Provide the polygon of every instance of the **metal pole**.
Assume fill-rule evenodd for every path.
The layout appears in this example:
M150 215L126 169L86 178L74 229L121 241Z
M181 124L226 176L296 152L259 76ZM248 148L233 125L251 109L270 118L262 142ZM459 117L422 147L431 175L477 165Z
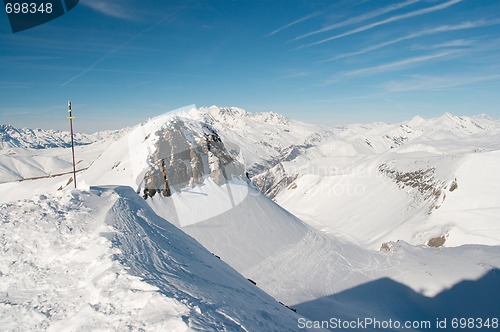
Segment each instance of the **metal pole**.
M73 177L74 187L77 188L76 177L76 166L75 159L74 144L73 131L72 120L76 117L72 116L72 112L71 101L68 101L68 110L69 114L68 119L70 120L70 124L71 144L72 151L73 169Z

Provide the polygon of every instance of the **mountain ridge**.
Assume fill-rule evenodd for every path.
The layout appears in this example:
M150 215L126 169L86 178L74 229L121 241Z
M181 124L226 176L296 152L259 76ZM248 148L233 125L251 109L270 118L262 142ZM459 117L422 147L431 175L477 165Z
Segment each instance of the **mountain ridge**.
M11 125L0 124L0 149L11 148L15 148L19 147L24 148L39 149L48 148L71 147L71 137L69 131L52 130L21 128L17 128ZM116 130L103 131L92 134L78 133L74 133L74 139L75 145L87 145L106 138L120 136L129 129L125 128L124 129Z

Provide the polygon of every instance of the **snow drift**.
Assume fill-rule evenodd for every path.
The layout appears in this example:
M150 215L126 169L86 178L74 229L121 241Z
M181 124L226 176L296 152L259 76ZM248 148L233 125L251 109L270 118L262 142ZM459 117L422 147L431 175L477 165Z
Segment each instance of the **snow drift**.
M25 201L3 205L0 212L2 223L0 238L2 244L0 266L0 322L5 330L32 330L65 331L106 329L111 330L180 331L199 330L256 331L265 329L271 331L297 330L297 315L274 300L174 226L156 215L132 189L127 187L94 188L90 191L67 191L52 195L41 195Z

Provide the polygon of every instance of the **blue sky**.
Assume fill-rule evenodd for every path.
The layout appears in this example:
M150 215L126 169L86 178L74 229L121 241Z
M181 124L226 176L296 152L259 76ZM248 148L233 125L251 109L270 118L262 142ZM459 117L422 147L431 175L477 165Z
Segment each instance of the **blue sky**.
M330 125L374 121L399 122L417 115L432 117L447 112L459 115L487 114L500 118L500 0L404 0L398 1L358 0L303 0L225 0L187 1L81 0L77 7L60 18L32 29L12 34L6 15L0 15L0 122L22 127L66 129L66 99L72 99L77 130L89 132L132 125L152 116L190 104L201 106L239 106L253 112L274 111L299 120Z

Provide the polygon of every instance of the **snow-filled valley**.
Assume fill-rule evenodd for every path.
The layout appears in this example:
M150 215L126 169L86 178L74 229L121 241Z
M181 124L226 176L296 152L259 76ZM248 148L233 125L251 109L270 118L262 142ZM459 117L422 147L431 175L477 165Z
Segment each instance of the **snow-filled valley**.
M447 318L449 331L452 318L500 319L500 181L500 121L483 116L461 117L448 114L432 119L414 118L401 124L357 124L331 128L294 121L275 113L250 113L239 108L205 108L189 107L152 118L130 129L81 138L84 145L77 146L78 189L73 189L71 155L66 145L50 145L65 134L24 130L4 126L15 140L4 135L0 157L0 322L6 331L122 331L299 331L317 321L371 319L433 323ZM427 329L416 325L411 328L366 326L364 330L422 331ZM36 132L36 136L16 134Z

